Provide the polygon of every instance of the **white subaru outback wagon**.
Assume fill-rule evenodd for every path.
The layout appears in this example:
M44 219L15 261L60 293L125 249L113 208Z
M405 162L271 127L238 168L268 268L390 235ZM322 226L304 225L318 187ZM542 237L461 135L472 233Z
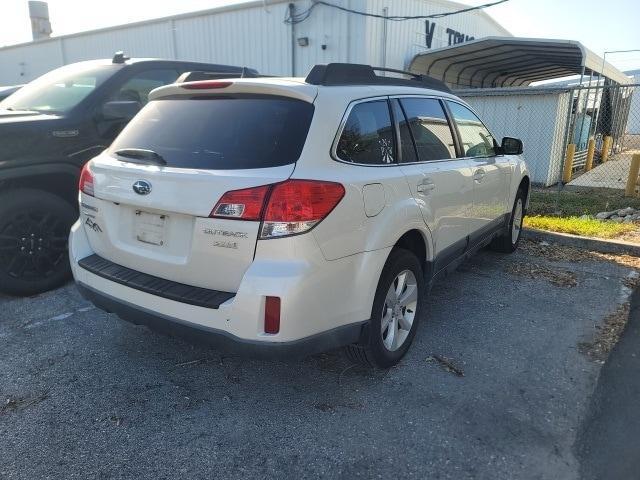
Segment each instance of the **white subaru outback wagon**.
M132 322L183 335L199 337L259 353L307 354L343 346L352 359L386 368L400 361L414 338L427 293L432 283L477 249L487 245L506 253L518 246L530 183L519 139L505 138L500 146L475 113L441 83L427 77L378 76L370 65L331 64L314 67L307 78L245 78L178 83L153 90L149 102L105 152L88 162L80 177L80 219L71 230L70 253L73 273L81 293L98 307Z

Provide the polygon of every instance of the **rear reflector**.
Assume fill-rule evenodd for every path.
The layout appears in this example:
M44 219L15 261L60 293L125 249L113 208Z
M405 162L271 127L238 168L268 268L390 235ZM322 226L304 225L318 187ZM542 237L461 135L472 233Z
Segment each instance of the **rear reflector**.
M79 181L79 190L85 194L92 196L94 196L94 178L89 166L88 161L83 167L80 174Z
M227 81L212 81L207 80L201 81L188 82L181 85L182 88L187 89L195 90L204 89L220 89L225 88L233 84L233 82Z
M211 211L210 217L254 221L262 221L260 237L264 239L304 233L312 228L328 215L336 206L344 196L345 190L342 184L333 182L310 180L287 180L280 183L226 192Z
M265 308L264 329L265 333L272 334L278 334L280 327L280 315L281 299L278 297L267 296L265 300Z

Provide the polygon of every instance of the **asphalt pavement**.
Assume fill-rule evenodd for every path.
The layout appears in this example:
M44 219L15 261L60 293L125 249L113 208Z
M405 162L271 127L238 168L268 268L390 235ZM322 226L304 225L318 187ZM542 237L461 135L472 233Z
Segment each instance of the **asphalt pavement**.
M409 353L397 368L375 372L350 363L335 351L298 361L261 361L227 355L128 324L87 304L72 285L29 299L0 298L0 479L35 479L294 478L579 479L580 459L576 442L592 412L591 400L602 365L585 357L576 346L594 336L596 327L629 293L623 283L631 269L605 260L542 259L522 251L506 256L484 250L435 287L428 300L427 313ZM433 356L446 358L463 376L441 365Z
M625 479L640 479L640 290L636 290L632 298L628 324L619 341L612 351L600 374L595 392L592 398L590 408L579 435L578 451L581 462L581 476L584 480Z

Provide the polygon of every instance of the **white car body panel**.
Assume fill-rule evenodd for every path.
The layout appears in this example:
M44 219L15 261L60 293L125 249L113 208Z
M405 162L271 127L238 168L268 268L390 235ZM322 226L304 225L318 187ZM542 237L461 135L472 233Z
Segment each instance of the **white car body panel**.
M168 317L183 324L216 329L243 341L274 344L293 342L346 326L363 324L371 317L373 301L380 275L390 251L406 232L418 232L424 243L424 265L433 276L453 258L465 252L474 233L508 219L521 181L529 175L525 164L519 156L498 156L484 159L464 158L399 165L365 166L332 159L332 146L350 104L359 100L421 95L462 101L447 93L403 86L315 86L298 79L259 79L233 80L230 86L208 92L213 95L252 94L284 96L314 104L315 112L298 162L278 167L244 170L181 169L162 166L146 166L123 162L105 152L92 160L95 197L80 193L80 218L71 231L69 250L74 277L80 285L136 308ZM346 192L336 207L309 232L283 238L259 239L260 222L209 218L211 210L225 192L281 182L290 179L325 180L342 184ZM144 292L88 272L77 263L94 254L123 267L181 284L234 294L217 308L196 306ZM136 217L142 213L164 217L162 245L141 241ZM276 335L264 332L265 297L281 298L281 329ZM185 90L179 85L171 85L152 91L150 101L170 96L203 94ZM142 178L154 187L149 195L137 195L131 185ZM149 224L149 235L153 236L153 224ZM485 172L478 180L478 170Z

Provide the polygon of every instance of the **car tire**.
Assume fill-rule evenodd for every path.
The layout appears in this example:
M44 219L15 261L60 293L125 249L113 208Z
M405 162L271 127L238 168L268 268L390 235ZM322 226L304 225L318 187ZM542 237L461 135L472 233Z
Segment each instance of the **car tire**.
M503 234L495 238L491 244L491 248L496 251L504 253L512 253L517 249L521 236L524 217L526 213L525 209L526 195L523 189L519 189L516 196L510 217L508 228Z
M47 291L61 285L70 278L71 274L67 251L69 231L78 216L75 208L69 203L57 196L47 192L33 189L17 189L11 190L0 196L0 292L12 295L27 296Z
M408 350L416 333L423 308L425 292L425 282L420 262L416 256L408 250L396 248L392 250L382 271L374 299L371 318L363 336L359 343L345 347L345 353L348 359L354 362L377 368L388 368L398 363Z

